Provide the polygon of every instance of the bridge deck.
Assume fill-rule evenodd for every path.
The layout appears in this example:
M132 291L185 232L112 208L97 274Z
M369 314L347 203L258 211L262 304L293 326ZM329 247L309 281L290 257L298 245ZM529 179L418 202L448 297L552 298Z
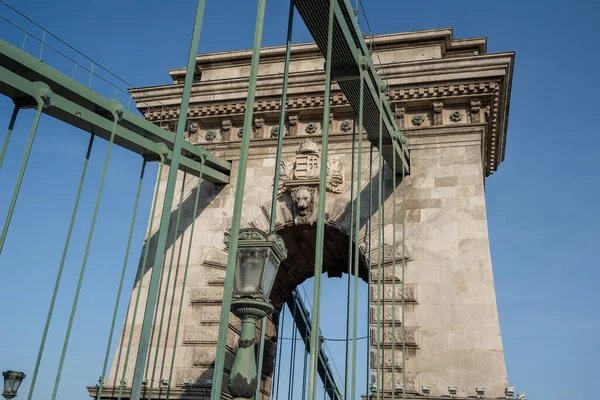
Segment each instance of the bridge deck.
M407 147L392 140L393 133L399 131L395 118L389 103L384 95L382 102L383 128L381 146L379 142L379 128L380 114L379 110L381 79L375 69L367 46L353 10L348 0L334 0L334 21L332 55L332 75L335 81L337 76L341 78L336 81L356 113L359 113L360 92L359 63L360 57L364 56L367 61L367 70L365 76L365 80L363 104L363 125L367 132L368 138L381 152L386 163L391 167L393 163L393 157L396 157L396 174L402 173L402 168L407 175L409 171L408 152ZM328 14L330 0L294 0L297 9L320 50L325 55L327 50L328 30Z
M0 39L0 93L11 98L15 103L24 108L35 106L34 93L34 82L42 82L48 85L52 91L51 105L44 108L43 112L68 124L74 126L108 140L112 131L113 121L111 111L111 100L97 93L4 40ZM166 131L132 112L125 110L117 128L114 143L150 159L156 159L164 144L167 148L167 165L171 158L175 134ZM203 174L204 179L217 183L229 183L230 163L208 153ZM200 168L200 156L205 150L186 141L183 146L180 169L186 172L198 176Z

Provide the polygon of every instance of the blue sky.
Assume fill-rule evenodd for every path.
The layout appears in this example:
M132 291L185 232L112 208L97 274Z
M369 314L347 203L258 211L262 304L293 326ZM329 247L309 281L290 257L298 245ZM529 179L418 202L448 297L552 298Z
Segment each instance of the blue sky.
M597 100L600 84L596 72L600 59L597 49L599 4L594 1L570 1L436 2L363 0L374 34L454 26L454 37L488 36L488 52L516 51L516 56L505 162L486 183L490 239L502 333L510 382L519 391L527 391L531 400L580 399L593 392L600 349L596 335L600 328L599 260L600 214L597 205L600 185L595 163L600 155L600 131L596 124ZM88 138L83 134L44 117L37 137L4 253L0 258L4 323L0 329L0 369L19 369L31 373ZM188 0L178 2L177 6L156 0L106 1L57 0L52 2L25 0L11 2L27 15L136 86L168 83L168 68L185 66L195 2ZM84 398L83 385L92 384L100 373L117 276L122 260L141 159L120 149L114 149L95 236L59 395L61 399ZM96 141L84 197L65 271L64 288L58 299L59 311L49 333L51 345L42 365L38 393L51 387L86 237L107 143ZM208 1L200 52L251 48L256 1ZM0 174L0 209L4 213L31 121L30 111L19 120L8 158ZM288 2L268 1L263 46L284 43ZM131 255L131 267L136 264L148 214L156 166L151 166L146 180ZM5 99L0 99L0 126L6 126L13 106ZM311 40L298 19L294 43ZM20 43L20 38L1 21L0 35ZM95 81L92 88L112 97L110 89ZM39 52L39 47L29 39L25 46L31 53ZM1 4L1 16L11 16ZM325 333L337 327L323 326Z

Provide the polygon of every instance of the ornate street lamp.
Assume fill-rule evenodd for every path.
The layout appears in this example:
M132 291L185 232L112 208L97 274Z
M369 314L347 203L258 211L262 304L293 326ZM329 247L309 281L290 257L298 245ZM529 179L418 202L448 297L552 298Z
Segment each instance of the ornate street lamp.
M229 391L235 400L254 398L258 383L255 359L255 336L256 322L273 312L274 308L269 299L271 290L280 264L287 256L287 250L282 238L274 233L266 233L258 229L250 228L240 230L238 245L236 268L234 277L233 296L231 311L241 319L242 325L237 354L231 372L228 385ZM225 244L229 246L229 236L225 235Z
M17 396L17 392L22 382L26 375L22 372L14 371L6 371L2 373L4 380L4 389L2 394L5 399L11 399Z

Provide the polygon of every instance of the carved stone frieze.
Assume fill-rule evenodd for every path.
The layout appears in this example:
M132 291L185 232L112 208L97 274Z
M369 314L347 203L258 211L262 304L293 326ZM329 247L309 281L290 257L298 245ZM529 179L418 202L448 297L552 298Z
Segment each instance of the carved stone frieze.
M395 331L390 326L384 326L379 333L382 339L381 343L385 346L391 346L393 341L395 345L402 345L404 335L406 347L419 348L419 332L418 327L405 327L404 332L401 327L396 327ZM376 326L371 326L371 342L374 347L377 343L377 331Z
M394 289L392 285L387 285L381 289L381 301L385 301L386 303L391 302L395 299L396 303L402 301L402 285L397 284L395 288L395 295L393 289ZM415 284L404 284L404 301L407 303L417 303L417 288ZM378 290L375 288L371 293L371 299L372 303L378 303L377 294ZM372 283L373 284L376 288L376 284Z

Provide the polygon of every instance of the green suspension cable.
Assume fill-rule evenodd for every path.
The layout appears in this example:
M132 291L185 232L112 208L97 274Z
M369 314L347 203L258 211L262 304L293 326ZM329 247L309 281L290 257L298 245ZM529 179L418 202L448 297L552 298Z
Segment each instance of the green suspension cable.
M392 201L393 205L392 210L392 241L393 245L392 252L392 323L392 334L393 338L392 343L392 356L391 360L392 364L392 379L393 385L392 396L392 400L395 400L395 371L396 365L395 361L396 357L395 347L396 309L396 158L394 154L392 162ZM403 386L403 392L405 391Z
M369 155L369 210L368 233L368 283L367 318L367 323L369 328L367 332L368 340L369 343L367 347L367 361L366 365L367 369L367 390L368 392L371 388L369 384L373 382L372 369L370 365L371 359L371 314L372 311L371 306L371 298L372 294L371 289L371 270L372 262L371 264L372 254L372 218L373 212L372 208L373 190L373 177L372 173L373 165L373 144L371 141Z
M303 371L302 386L302 400L306 400L306 393L307 389L306 385L307 383L306 379L307 377L308 357L308 350L305 344L304 359Z
M171 211L181 156L182 147L185 140L184 136L193 81L201 30L205 8L206 0L198 0L189 52L177 126L173 147L162 210L153 266L150 280L142 325L133 378L130 400L140 400L142 385L152 332L154 314L158 296L158 287L163 267ZM221 388L220 381L218 387Z
M154 355L154 359L151 376L150 385L148 393L148 400L152 399L153 391L153 387L160 348L161 337L167 301L168 300L169 288L174 258L178 232L184 196L187 173L184 172L180 194L178 207L175 226L173 233L173 241L171 254L165 287L158 332L156 343L156 350ZM181 244L183 246L183 239Z
M119 283L115 305L113 312L109 334L101 376L99 383L97 395L97 400L101 399L103 384L106 373L114 331L122 291L131 245L138 209L141 190L146 166L146 160L144 160L142 164L134 205L132 217L129 231L124 260Z
M282 151L285 123L285 112L287 100L287 88L289 72L289 66L291 54L291 45L293 25L294 6L293 1L290 0L288 20L288 24L284 68L283 85L278 129L279 131L275 167L274 181L272 195L270 221L270 231L274 233L276 224L277 212L277 198L280 175L280 167ZM257 389L255 395L255 400L260 400L260 387L262 380L262 368L264 356L264 345L267 319L266 317L261 320L260 335L260 339L258 349L258 355L257 370L259 377L257 384Z
M33 373L28 395L28 400L31 400L34 391L39 369L45 346L48 331L54 309L56 299L61 280L63 270L70 241L74 224L76 217L83 187L87 171L88 164L94 139L94 135L90 135L90 139L86 153L85 159L82 170L77 193L75 200L66 239L64 246L62 255L58 270L47 316Z
M403 400L406 400L406 342L405 319L405 243L405 227L406 223L405 194L406 187L405 182L405 169L402 167L402 207L401 211L402 217L402 265L401 292L402 332L402 368L403 390Z
M294 326L296 311L297 303L298 302L294 301L294 306L292 316L293 314L292 333L292 345L290 361L290 373L288 385L288 400L293 400L293 396L294 378L293 380L295 370L296 348L297 328L296 330ZM294 296L295 291L291 293Z
M45 101L39 100L36 112L24 154L11 200L8 209L1 234L0 235L0 253L1 255L14 210L16 202L23 179L24 174L29 158L39 122L40 117Z
M201 163L194 204L190 235L188 246L182 285L175 332L173 346L168 385L166 396L166 400L169 400L172 383L173 372L176 354L181 318L188 272L195 226L195 221L197 217L197 211L200 195L203 171L207 153L203 153L201 157Z
M248 94L245 110L242 140L235 192L235 196L226 271L225 278L218 338L211 396L211 400L217 400L221 399L221 393L225 355L233 286L233 281L237 258L238 243L245 186L251 130L259 62L266 0L259 0L250 71Z
M134 310L131 322L131 329L129 335L128 341L120 384L119 391L118 400L122 399L125 382L125 380L129 358L133 337L133 333L139 305L140 297L143 285L143 280L146 273L146 266L150 245L150 241L153 229L153 225L158 197L160 189L160 185L164 160L163 154L161 158L159 165L157 176L157 181L155 189L154 196L150 218L148 231L146 237L146 241L142 263L140 270L138 289L134 306Z
M110 159L116 131L121 113L117 110L120 105L115 107L115 111L113 114L114 122L109 141L102 174L98 191L96 201L85 250L84 256L81 267L77 286L66 333L53 391L52 400L56 399L69 341L73 323L77 308L82 285L94 232L101 200L108 166Z
M16 120L20 107L15 104L13 111L4 140L2 148L0 152L0 169L1 171L5 156L12 134Z
M322 156L320 162L320 177L319 182L317 227L315 247L313 311L310 345L311 349L309 375L309 385L308 400L316 400L316 377L319 354L318 348L320 320L320 303L323 260L324 234L324 223L326 199L326 180L328 151L331 87L331 78L333 31L335 4L335 0L330 0L329 5L328 38L325 71L325 88L324 99L322 141Z
M364 86L364 69L366 66L365 56L361 56L360 61L360 80L358 128L358 153L356 181L356 203L354 223L355 224L354 231L354 284L353 327L352 362L351 399L356 399L356 386L357 348L356 344L357 340L358 318L358 290L359 268L359 246L360 224L361 195L362 183L362 147L363 125L363 108ZM369 343L367 343L367 350L369 350ZM370 299L368 299L367 304L369 303Z
M279 400L280 381L281 367L283 351L282 352L283 347L284 329L285 316L284 307L280 310L281 316L280 321L281 327L279 330L279 336L278 338L279 344L277 347L277 355L278 361L276 361L277 371L277 380L273 383L277 385L276 386L275 396L275 400Z
M344 383L344 399L348 399L349 369L349 354L351 353L350 344L350 320L352 269L353 254L352 249L354 225L354 180L355 150L356 128L356 115L353 119L352 146L351 167L351 178L350 182L351 186L350 191L350 230L348 238L348 250L347 293L346 316L346 330L345 343L346 347L345 360ZM357 189L359 192L360 188Z
M382 155L382 102L381 91L379 91L379 130L378 153L378 188L377 231L378 245L377 252L378 256L377 269L378 278L377 287L377 347L376 373L377 379L377 399L382 398L383 384L383 370L382 349L383 345L382 340L382 333L381 302L382 270L382 255L383 251L382 234L382 188L383 184L382 177L383 162Z

